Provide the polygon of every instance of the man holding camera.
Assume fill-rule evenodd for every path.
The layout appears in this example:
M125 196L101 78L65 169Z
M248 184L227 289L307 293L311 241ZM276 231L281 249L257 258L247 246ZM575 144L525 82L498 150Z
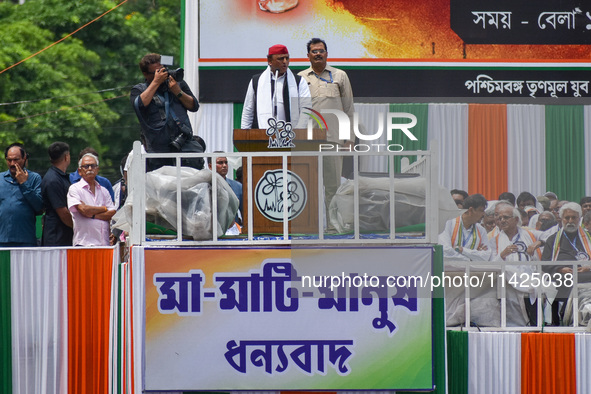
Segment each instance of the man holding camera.
M183 70L179 69L172 71L161 65L161 55L152 53L144 56L140 61L139 66L145 78L145 82L134 86L130 94L130 99L140 123L146 144L146 151L150 153L165 153L185 151L190 151L183 147L193 139L193 133L187 111L196 112L199 107L198 101L191 91L188 85L183 79ZM151 159L148 163L148 170L153 170L165 165L174 165L174 161L170 159Z

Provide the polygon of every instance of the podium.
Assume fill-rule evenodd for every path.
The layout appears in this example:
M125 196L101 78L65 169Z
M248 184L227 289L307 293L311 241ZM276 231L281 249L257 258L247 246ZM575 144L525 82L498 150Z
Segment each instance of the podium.
M319 145L326 142L326 130L312 129L312 138L308 140L308 130L304 129L293 130L295 137L292 142L295 147L282 147L268 148L274 142L273 138L268 136L265 129L234 129L233 137L234 145L240 152L267 152L272 153L298 151L309 151L311 156L291 156L287 158L288 169L288 233L293 234L318 234L318 228L318 208L318 156L314 153L319 151ZM244 227L248 225L249 220L253 220L253 234L283 234L283 184L282 157L252 157L252 180L253 190L249 194L248 187L248 176L247 159L243 158L243 211ZM253 218L248 217L248 203L249 199L253 199Z

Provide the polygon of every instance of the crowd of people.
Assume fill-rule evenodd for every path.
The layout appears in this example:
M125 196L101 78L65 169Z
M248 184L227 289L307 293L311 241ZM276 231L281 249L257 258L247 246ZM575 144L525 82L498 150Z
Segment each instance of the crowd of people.
M554 283L563 282L561 279L569 275L572 280L573 268L577 269L579 281L591 281L591 197L587 196L582 197L579 202L560 200L555 193L549 192L537 197L528 192L522 192L516 197L511 193L502 193L497 200L489 201L481 194L468 195L465 191L454 189L451 194L458 207L464 211L461 215L446 222L444 230L439 236L439 242L443 247L445 258L454 260L523 262L536 261L553 261L557 264L542 265L542 272L549 274ZM520 281L526 286L517 286L518 290L532 294L535 286L528 286L529 281L520 279L532 279L536 268L530 264L521 265L513 263L506 266L507 272L519 275ZM558 325L564 315L564 308L572 286L559 285L557 297L552 304L552 323ZM532 324L535 320L535 306L526 296L525 303ZM560 260L572 264L560 264Z
M121 163L122 178L113 185L108 179L98 175L100 162L98 153L92 148L88 147L82 150L78 155L76 172L67 173L71 160L70 146L64 142L53 142L48 149L48 154L51 165L43 178L37 173L27 169L28 154L23 145L15 142L5 149L5 158L9 169L2 174L3 181L0 185L0 220L3 224L0 228L0 247L10 248L44 246L106 246L115 244L121 237L121 231L111 228L111 220L115 213L124 204L126 197L126 176L132 156L126 156ZM239 231L242 219L242 183L226 177L228 170L228 159L222 156L216 158L216 172L228 183L238 199L240 205L237 213L235 226ZM39 240L37 236L37 217L41 218L42 232Z
M106 246L116 242L111 231L110 222L118 206L115 202L124 199L125 187L123 182L117 182L115 191L109 180L98 175L99 163L98 153L93 148L86 148L79 153L77 171L67 174L67 170L71 162L70 146L63 142L54 142L47 148L51 165L43 178L38 174L27 169L28 152L21 143L14 143L5 148L5 158L9 169L2 174L4 182L0 184L0 219L3 224L0 231L0 247L67 246ZM37 239L37 216L42 215L42 235L40 240Z

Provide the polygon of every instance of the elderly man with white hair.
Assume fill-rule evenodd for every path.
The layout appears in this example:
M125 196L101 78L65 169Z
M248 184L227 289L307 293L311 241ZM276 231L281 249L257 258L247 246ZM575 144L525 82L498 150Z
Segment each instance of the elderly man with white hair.
M108 191L95 180L99 170L99 162L98 157L90 153L86 153L80 160L78 164L78 171L81 176L81 180L71 185L68 191L67 200L68 208L72 215L73 219L73 228L74 232L73 243L74 246L108 246L110 234L110 221L116 210L113 202Z
M489 202L487 208L483 217L481 221L481 225L483 226L487 233L487 238L489 233L495 230L496 225L495 214L495 208L498 201Z
M540 243L537 241L541 233L521 226L521 216L519 210L509 204L499 203L497 207L498 218L500 226L500 232L490 241L493 252L493 260L514 261L523 261L540 260L542 255L539 249Z
M540 260L542 255L539 247L543 244L539 241L540 231L532 230L521 226L521 215L519 210L509 203L500 202L495 208L499 225L499 231L490 241L494 261L523 262ZM534 287L530 287L528 280L534 272L534 266L526 264L506 264L505 269L505 279L511 286L507 288L507 316L512 325L522 325L528 321L535 324L536 319L535 308L529 295L533 294Z
M582 212L581 206L574 202L568 202L561 207L559 211L559 216L562 223L562 227L557 233L552 235L547 239L542 258L545 261L586 261L590 260L591 252L591 235L579 225ZM544 267L545 271L552 273L573 273L572 266L558 265ZM589 271L591 267L588 263L577 268L579 272Z
M579 281L587 281L591 266L589 261L591 254L591 235L579 225L582 212L581 206L574 202L567 202L559 209L559 216L562 226L558 231L547 239L542 258L545 261L579 261L583 263L576 266L579 274ZM559 325L564 317L565 309L572 285L567 287L564 284L558 288L558 293L552 305L552 324ZM573 271L573 265L544 265L543 270L553 275L553 279L557 274L568 275L572 275Z

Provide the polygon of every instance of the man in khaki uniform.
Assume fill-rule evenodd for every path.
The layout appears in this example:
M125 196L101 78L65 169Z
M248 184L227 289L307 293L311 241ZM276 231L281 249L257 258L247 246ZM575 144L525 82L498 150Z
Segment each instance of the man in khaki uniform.
M348 76L344 71L327 65L327 44L319 38L312 38L307 44L307 55L312 66L302 71L298 75L302 76L307 82L311 93L313 109L317 111L324 109L334 109L342 111L349 117L352 131L354 110L352 89ZM330 203L340 184L343 156L326 156L323 162L323 173L325 192L325 204L327 214ZM336 116L328 113L325 117L328 127L327 138L329 142L343 146L351 146L353 134L349 133L349 140L339 140L339 128ZM327 229L331 230L333 226L329 225Z

